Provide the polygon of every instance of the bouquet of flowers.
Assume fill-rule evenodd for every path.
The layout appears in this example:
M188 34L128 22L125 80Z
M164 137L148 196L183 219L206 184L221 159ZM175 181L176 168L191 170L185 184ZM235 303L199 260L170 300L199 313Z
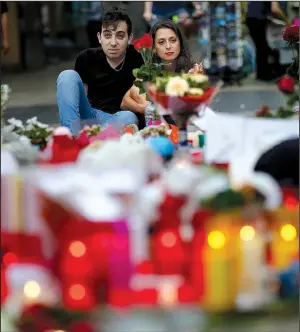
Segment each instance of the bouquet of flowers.
M180 131L179 132L179 143L184 146L188 145L187 136L187 124L190 117L200 112L210 102L217 90L216 88L211 85L208 76L201 74L188 73L176 74L164 73L161 77L157 77L154 82L149 82L147 85L148 93L156 105L157 112L161 115L171 115Z
M153 42L151 36L148 34L144 34L141 38L134 41L133 44L135 48L141 55L144 61L144 65L139 68L133 69L133 74L136 79L134 85L139 88L141 93L145 93L146 92L144 88L144 83L148 81L152 81L156 77L160 75L161 71L161 64L153 64L153 47L152 49Z
M5 129L21 137L23 136L27 137L30 141L32 145L36 146L42 149L46 147L48 141L53 133L53 129L46 124L41 123L37 120L37 116L27 120L25 125L21 120L19 120L12 118L8 120L8 126L5 127Z
M187 74L184 73L180 74L170 74L168 73L161 77L156 78L156 93L160 94L164 94L171 97L178 97L183 98L185 97L190 98L191 102L195 97L197 100L206 101L210 96L214 89L211 87L208 76L201 74L195 74L191 73ZM153 90L150 88L151 92Z
M94 125L90 126L86 126L81 130L80 135L84 133L88 136L88 138L94 137L98 135L100 133L101 129L100 125Z

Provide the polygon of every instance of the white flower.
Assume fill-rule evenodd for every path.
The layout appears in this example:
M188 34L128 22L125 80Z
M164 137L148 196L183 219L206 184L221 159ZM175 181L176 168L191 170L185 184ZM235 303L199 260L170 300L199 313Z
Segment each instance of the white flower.
M185 76L190 79L192 82L199 83L199 84L202 83L208 82L208 76L201 74L190 74Z
M7 120L7 122L17 128L24 129L24 128L23 124L21 120L18 120L14 118L9 118L11 119Z
M37 116L33 117L29 119L27 119L26 123L29 124L36 124L37 122L37 117L35 117Z
M26 122L28 126L26 127L28 130L32 130L34 125L35 126L36 126L40 128L45 129L49 127L47 124L44 124L38 121L36 116L32 118L27 120Z
M166 93L167 95L176 97L179 96L184 96L186 92L187 93L189 89L189 85L187 81L184 79L178 76L170 78L166 86Z
M37 125L39 128L45 129L49 127L48 125L40 122L38 122Z
M13 131L15 128L16 127L12 124L10 124L6 126L1 129L6 133L11 132L13 132Z
M22 135L21 137L20 135L20 142L26 144L30 145L31 143L30 139L26 136Z
M29 124L28 123L25 129L26 129L26 131L34 130L33 129L34 127L32 123Z
M203 95L204 92L203 89L199 88L190 88L188 92L188 94L192 95L196 95L199 96Z
M5 94L9 94L11 91L10 87L8 86L10 85L4 84L2 85L1 86L1 93Z
M9 93L10 95L11 90L9 86L5 84L6 85L1 85L1 110L4 110L5 108L5 106L9 98Z

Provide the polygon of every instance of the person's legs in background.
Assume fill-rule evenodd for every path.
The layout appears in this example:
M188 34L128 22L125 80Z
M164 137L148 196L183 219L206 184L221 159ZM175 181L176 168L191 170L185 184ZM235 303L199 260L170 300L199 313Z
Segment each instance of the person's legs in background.
M272 75L272 69L268 62L269 56L273 54L271 49L268 44L266 36L266 32L267 20L261 20L253 18L247 18L247 24L249 31L249 33L255 45L256 49L256 67L257 79L266 80L270 80L274 78L274 75Z

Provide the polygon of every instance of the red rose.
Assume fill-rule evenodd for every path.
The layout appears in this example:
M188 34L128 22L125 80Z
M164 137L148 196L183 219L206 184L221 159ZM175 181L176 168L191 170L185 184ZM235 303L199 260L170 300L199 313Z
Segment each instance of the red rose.
M73 323L70 328L70 332L95 332L95 330L91 324L87 322L75 322L77 323Z
M149 35L151 34L144 34L141 39L142 47L145 48L151 48L153 44L153 41L151 36Z
M138 51L143 47L142 44L142 43L140 39L136 39L138 40L133 41L133 44L136 50Z
M288 42L298 42L299 40L299 25L294 25L287 27L284 31L283 36L283 40L287 41Z
M295 82L294 78L291 77L286 75L287 76L282 77L279 81L277 85L280 91L287 94L292 94L294 92Z

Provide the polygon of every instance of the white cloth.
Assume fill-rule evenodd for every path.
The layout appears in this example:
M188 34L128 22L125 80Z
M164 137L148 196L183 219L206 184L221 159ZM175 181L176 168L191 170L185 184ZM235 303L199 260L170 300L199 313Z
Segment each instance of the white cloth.
M208 107L206 107L202 112L201 116L200 116L193 118L191 122L200 129L200 130L205 132L207 129L207 122L209 118L216 115L214 111Z
M1 175L10 175L17 174L19 170L19 166L17 160L11 152L4 148L2 148L1 151Z

